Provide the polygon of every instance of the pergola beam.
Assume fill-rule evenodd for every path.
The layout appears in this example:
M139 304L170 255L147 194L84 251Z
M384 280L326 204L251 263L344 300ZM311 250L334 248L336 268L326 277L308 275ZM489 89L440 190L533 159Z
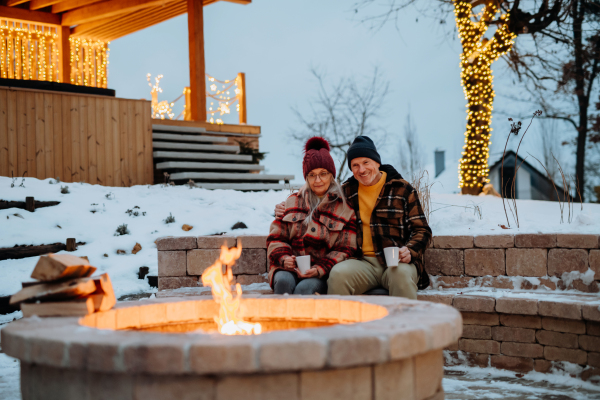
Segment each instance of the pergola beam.
M9 0L6 2L6 6L11 7L22 4L30 0Z
M89 24L80 25L72 30L73 36L78 36L93 37L98 39L111 41L126 35L146 28L174 17L183 14L187 11L187 4L185 0L162 7L162 6L142 10L117 19L113 19L104 23L96 25L90 28L83 26ZM96 22L90 24L96 24Z
M25 9L13 7L4 6L0 6L0 17L9 19L13 19L28 23L34 22L45 24L56 25L60 25L61 20L60 16L55 14L44 12L36 11L32 11Z
M98 3L104 0L63 0L52 6L52 13L60 13L78 8L91 4Z
M64 13L62 16L62 25L67 26L72 26L94 21L100 19L112 17L125 13L130 13L145 8L160 5L164 5L174 0L109 0Z
M31 0L30 3L29 9L31 10L35 10L43 8L54 5L55 4L60 2L62 0Z

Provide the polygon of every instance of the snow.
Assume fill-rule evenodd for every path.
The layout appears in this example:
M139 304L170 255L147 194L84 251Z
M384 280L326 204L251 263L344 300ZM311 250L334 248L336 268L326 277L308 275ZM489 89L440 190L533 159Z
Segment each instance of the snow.
M33 213L14 208L0 211L0 247L11 247L15 245L36 245L63 242L70 236L85 244L72 254L87 256L100 273L109 272L117 296L151 291L147 281L137 279L136 274L140 266L149 266L151 275L157 275L157 253L155 239L165 236L208 235L222 232L237 235L253 234L266 235L273 218L274 205L284 200L289 195L289 191L243 192L228 190L208 190L183 186L148 185L125 188L75 183L56 183L51 179L24 178L24 187L20 187L21 179L11 188L12 178L0 177L0 198L6 200L23 201L27 195L42 201L61 201L58 206L39 208ZM572 223L560 223L559 203L528 200L517 200L520 227L516 228L511 218L509 230L503 229L498 225L507 225L501 198L489 196L467 196L436 192L438 185L432 186L430 224L434 235L466 235L532 233L600 233L600 204L574 205ZM21 281L28 280L38 257L0 261L0 296L11 294L19 290ZM130 234L115 236L117 227L126 223ZM247 229L231 230L232 225L240 221L248 225ZM143 249L134 256L130 251L138 242ZM164 220L171 214L175 217L176 223L166 224ZM180 228L184 223L195 227L186 233ZM61 194L62 186L68 186L69 193ZM589 275L568 277L589 280ZM127 254L117 255L118 249L125 250ZM456 175L454 171L445 171L440 177L445 174Z

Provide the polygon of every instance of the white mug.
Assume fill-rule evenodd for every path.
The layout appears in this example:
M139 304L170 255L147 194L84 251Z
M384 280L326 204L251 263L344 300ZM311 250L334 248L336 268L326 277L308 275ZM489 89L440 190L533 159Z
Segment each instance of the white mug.
M384 253L386 261L387 266L390 267L397 267L399 262L399 247L386 247L388 248L384 248Z
M310 254L305 256L296 256L296 262L298 266L298 268L302 274L306 274L306 273L311 267L311 258Z

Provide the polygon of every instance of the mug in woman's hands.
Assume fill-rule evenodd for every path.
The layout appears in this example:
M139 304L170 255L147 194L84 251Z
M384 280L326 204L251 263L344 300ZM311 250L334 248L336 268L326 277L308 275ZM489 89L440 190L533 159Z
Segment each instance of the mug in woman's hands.
M311 268L310 263L311 262L310 255L305 255L307 256L296 256L296 262L298 266L299 271L303 274L307 274L305 273Z

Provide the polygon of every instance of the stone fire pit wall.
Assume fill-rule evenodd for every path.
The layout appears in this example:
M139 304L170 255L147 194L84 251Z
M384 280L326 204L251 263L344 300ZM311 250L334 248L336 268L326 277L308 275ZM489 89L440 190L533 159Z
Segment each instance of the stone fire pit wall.
M233 268L234 282L243 285L267 282L266 236L218 236L192 236L159 238L156 242L158 253L158 284L160 290L202 286L199 279L203 272L219 258L221 246L226 243L228 247L234 247L240 239L242 243L242 255Z
M52 399L71 400L154 400L177 399L220 400L384 400L392 399L421 400L443 400L443 348L457 340L462 330L461 314L446 305L389 297L367 296L279 296L271 295L243 299L241 305L243 317L255 321L287 321L293 324L308 322L326 322L330 325L312 328L270 331L257 336L226 336L205 331L146 331L153 326L165 328L202 321L211 321L218 312L218 305L206 296L189 297L185 299L157 299L120 303L112 310L92 314L85 317L25 318L9 324L1 330L2 349L6 354L21 361L21 389L23 400Z

